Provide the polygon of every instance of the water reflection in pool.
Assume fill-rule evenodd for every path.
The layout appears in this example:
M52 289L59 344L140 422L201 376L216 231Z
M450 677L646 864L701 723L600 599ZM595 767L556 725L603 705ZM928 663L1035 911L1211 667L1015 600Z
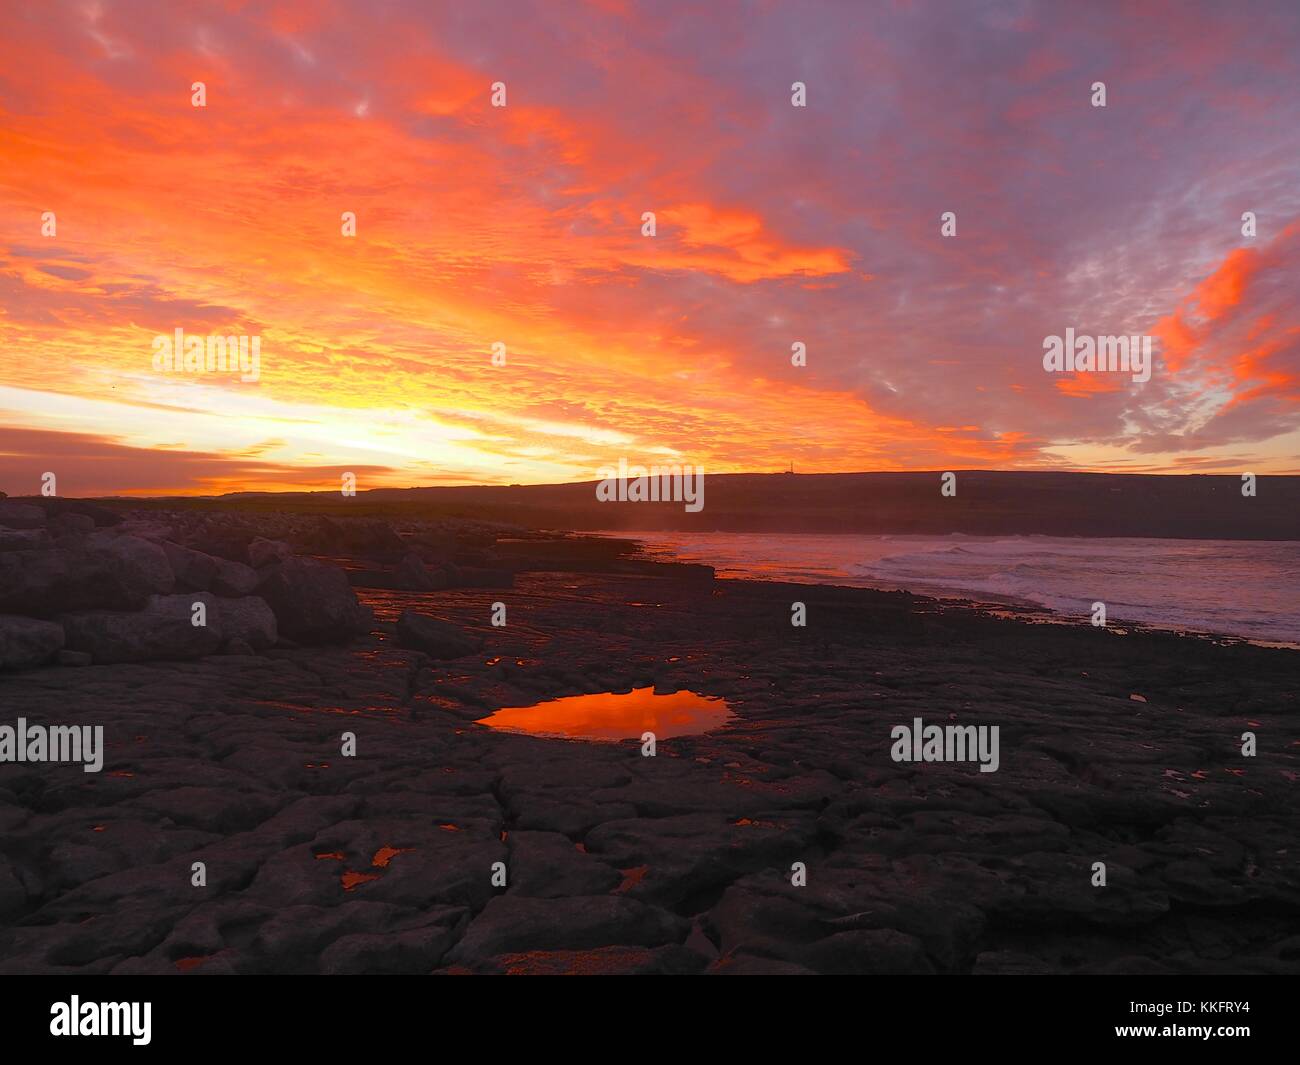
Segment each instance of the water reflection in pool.
M669 694L656 694L651 686L620 694L604 693L559 698L523 707L504 707L477 722L499 730L536 735L611 741L640 738L645 731L652 731L659 740L676 736L698 734L721 727L734 717L723 699L684 690Z

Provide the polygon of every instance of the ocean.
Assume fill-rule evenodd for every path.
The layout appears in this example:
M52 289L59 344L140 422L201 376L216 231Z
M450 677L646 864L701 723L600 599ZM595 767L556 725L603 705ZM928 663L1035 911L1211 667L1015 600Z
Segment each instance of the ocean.
M1105 602L1108 624L1134 622L1153 627L1239 637L1256 642L1300 646L1300 541L1250 541L1030 536L970 536L687 533L681 532L610 533L642 541L648 556L714 565L720 577L847 585L1034 608L1060 618L1090 619L1093 602Z

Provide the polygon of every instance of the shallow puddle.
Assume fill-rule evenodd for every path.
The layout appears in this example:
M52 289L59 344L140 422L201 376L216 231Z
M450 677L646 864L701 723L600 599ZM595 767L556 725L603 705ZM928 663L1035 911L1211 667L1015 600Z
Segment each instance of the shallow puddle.
M643 732L652 731L658 740L677 736L698 734L721 727L735 717L723 699L684 690L669 694L656 694L651 686L620 694L608 693L564 697L527 706L502 708L477 722L495 729L544 736L613 741L628 739L640 740Z

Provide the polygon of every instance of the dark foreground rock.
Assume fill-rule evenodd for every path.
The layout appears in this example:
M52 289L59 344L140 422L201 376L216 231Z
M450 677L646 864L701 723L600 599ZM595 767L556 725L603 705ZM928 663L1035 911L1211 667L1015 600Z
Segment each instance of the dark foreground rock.
M482 641L455 624L411 610L404 610L399 617L396 627L396 635L399 643L404 647L421 651L437 659L456 659L475 653L482 648Z
M292 557L268 567L257 593L271 606L281 634L301 643L313 644L343 642L364 631L370 623L370 613L361 606L346 577L341 570L312 559Z
M236 597L251 595L260 582L260 577L252 567L217 556L210 555L169 542L162 544L180 589L192 591L210 591L221 596Z
M60 625L44 620L11 615L0 615L0 669L22 669L39 665L49 660L64 646L65 638L63 629Z
M0 552L0 611L48 617L71 610L94 608L130 610L142 608L150 596L169 593L175 582L163 547L139 537L103 530L51 548Z
M44 509L33 504L8 499L0 501L0 525L17 530L32 530L43 528L46 523L46 514Z
M1003 621L901 595L759 583L565 573L521 575L509 597L509 626L485 627L499 590L368 593L378 625L348 647L295 647L182 661L39 669L0 677L5 711L34 723L103 725L106 763L98 775L69 764L0 763L0 973L1059 973L1148 972L1295 973L1300 971L1300 817L1297 813L1300 654L1167 636ZM725 697L737 718L717 733L661 739L655 757L643 757L639 741L597 744L498 733L473 723L496 707L649 686ZM1000 726L1000 769L983 775L974 764L893 762L890 730L915 719ZM394 642L401 613L434 609L456 629L483 633L483 653L444 662ZM791 599L808 604L808 629L789 625ZM1259 739L1253 759L1239 752L1244 731ZM1093 887L1094 863L1107 864L1107 886ZM193 886L194 862L204 863L206 886Z
M220 614L212 597L200 593L154 596L142 610L130 612L90 611L62 615L60 620L66 633L68 649L87 653L95 663L141 662L158 659L187 659L215 653L221 646L224 638ZM195 602L202 602L206 609L205 624L195 625Z
M222 635L226 642L236 641L254 651L262 651L275 645L278 640L278 629L275 615L265 600L256 596L235 597L220 597L216 599L216 612Z

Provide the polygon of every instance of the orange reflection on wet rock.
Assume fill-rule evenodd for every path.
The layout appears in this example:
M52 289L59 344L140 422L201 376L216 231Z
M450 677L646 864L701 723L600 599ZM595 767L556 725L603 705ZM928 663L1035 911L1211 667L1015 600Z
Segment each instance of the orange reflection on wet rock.
M527 706L502 708L477 722L494 729L535 735L610 741L640 738L645 731L653 732L657 739L698 734L724 726L734 717L724 699L683 690L668 694L656 694L652 686L620 694L606 693L564 697Z
M372 859L372 866L376 868L385 868L389 865L393 858L401 854L407 853L411 852L414 848L394 848L390 846L382 846L374 855Z

